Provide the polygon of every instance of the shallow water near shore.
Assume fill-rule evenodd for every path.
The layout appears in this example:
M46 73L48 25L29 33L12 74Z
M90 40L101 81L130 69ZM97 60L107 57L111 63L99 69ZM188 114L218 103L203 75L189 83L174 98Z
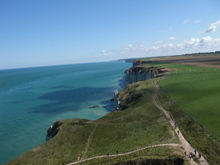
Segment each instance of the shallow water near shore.
M124 71L132 65L129 63L119 62L113 61L115 62L107 62L69 65L31 68L4 70L0 70L0 153L0 164L5 163L41 144L45 142L46 132L50 125L58 119L77 118L84 118L92 120L98 119L107 113L113 111L113 103L109 101L113 96L113 90L117 89L121 90L124 84L123 81ZM94 105L101 105L97 108L88 108Z

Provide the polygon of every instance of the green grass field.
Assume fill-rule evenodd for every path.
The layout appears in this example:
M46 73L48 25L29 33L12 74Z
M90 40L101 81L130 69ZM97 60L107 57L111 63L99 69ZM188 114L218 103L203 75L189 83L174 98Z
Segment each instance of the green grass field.
M206 68L198 67L180 64L170 63L156 62L152 62L151 65L157 65L169 68L173 68L178 71L172 73L170 76L160 81L160 83L163 87L169 94L191 117L196 119L197 121L203 125L213 133L220 139L220 128L219 130L220 122L220 69Z

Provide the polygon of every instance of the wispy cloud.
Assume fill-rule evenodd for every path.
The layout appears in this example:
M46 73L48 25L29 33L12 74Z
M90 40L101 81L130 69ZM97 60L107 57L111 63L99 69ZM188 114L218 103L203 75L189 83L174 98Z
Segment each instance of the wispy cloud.
M202 21L200 20L196 20L198 21L194 21L194 23L200 23Z
M188 19L182 23L185 24L189 22L190 20L191 19Z
M173 37L169 37L168 40L175 40L177 38Z
M102 55L107 55L107 51L105 50L101 51L102 53Z
M215 32L218 27L220 27L220 20L216 22L211 24L209 27L205 32L205 33L214 32Z
M172 43L162 45L160 46L154 46L148 47L141 45L134 45L128 44L130 45L125 46L118 50L107 51L104 53L108 54L102 58L106 57L114 59L119 58L117 59L121 58L150 57L168 55L175 55L188 53L199 52L207 52L219 50L220 44L220 38L214 39L209 36L207 36L200 39L196 38L192 38L189 40L185 40L182 42L178 44L170 44Z
M158 41L153 43L151 43L155 45L156 44L164 43L163 42L163 40Z

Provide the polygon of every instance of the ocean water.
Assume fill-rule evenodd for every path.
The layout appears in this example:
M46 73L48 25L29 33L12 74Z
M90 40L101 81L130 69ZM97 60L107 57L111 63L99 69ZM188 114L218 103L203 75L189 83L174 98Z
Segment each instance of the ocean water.
M46 134L47 130L51 124L59 119L76 118L84 118L92 120L98 119L107 113L113 111L113 103L109 101L113 96L113 90L117 89L120 90L124 87L123 79L125 70L132 66L129 63L115 61L113 62L107 62L69 65L57 66L42 67L18 69L4 70L0 70L0 164L5 163L15 158L25 152L45 142ZM94 105L100 105L100 108L88 108Z

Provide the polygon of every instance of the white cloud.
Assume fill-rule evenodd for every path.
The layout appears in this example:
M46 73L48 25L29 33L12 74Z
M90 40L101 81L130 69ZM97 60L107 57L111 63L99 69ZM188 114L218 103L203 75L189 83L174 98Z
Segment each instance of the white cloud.
M194 23L198 23L202 21L200 20L196 20L198 21L194 21Z
M215 26L219 27L220 25L220 20L216 22L211 24L211 26Z
M189 22L190 20L188 18L187 20L182 23L185 24Z
M204 32L208 33L211 32L215 32L217 28L217 26L211 26Z
M153 43L151 44L159 44L164 42L161 40Z
M107 51L105 50L101 51L102 53L102 55L106 56L107 55Z
M218 27L220 27L220 20L216 22L211 24L207 30L204 32L208 33L211 32L215 32Z
M169 37L168 40L175 40L177 38L173 37Z
M154 46L148 47L141 45L132 45L130 44L126 46L122 47L122 49L116 50L107 51L105 52L106 56L103 57L115 59L126 58L150 57L168 55L174 55L190 53L199 52L209 52L218 51L220 47L220 38L214 39L209 36L205 37L200 39L196 38L192 38L189 40L185 40L182 42L178 44L170 44L172 43L161 45L163 46Z

